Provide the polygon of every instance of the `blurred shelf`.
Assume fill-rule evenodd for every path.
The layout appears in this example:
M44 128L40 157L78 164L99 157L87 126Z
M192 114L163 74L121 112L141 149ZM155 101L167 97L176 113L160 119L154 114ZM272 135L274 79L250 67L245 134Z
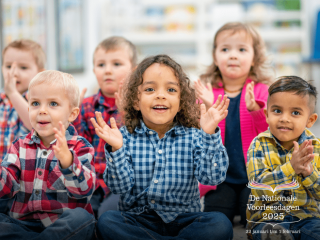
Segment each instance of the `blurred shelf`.
M175 32L169 33L138 33L138 32L134 34L124 34L123 36L131 41L135 44L139 45L146 44L162 44L181 43L194 43L197 39L197 35L194 33L173 33Z

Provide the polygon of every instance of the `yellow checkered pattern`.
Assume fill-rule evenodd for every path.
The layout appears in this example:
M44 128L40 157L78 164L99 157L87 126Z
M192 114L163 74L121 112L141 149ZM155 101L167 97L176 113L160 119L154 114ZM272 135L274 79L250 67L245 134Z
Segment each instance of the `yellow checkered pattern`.
M304 178L296 174L290 162L292 156L293 148L289 151L282 147L272 134L268 130L258 135L252 142L249 148L248 153L247 173L249 180L255 180L257 183L269 185L273 188L282 184L287 184L291 182L295 179L299 182L300 186L298 189L277 191L273 194L271 190L261 190L251 189L251 193L247 207L247 218L248 222L247 229L252 229L258 222L273 221L281 220L285 216L289 214L298 218L303 219L310 217L320 217L318 205L320 198L320 180L319 176L320 166L319 156L320 150L320 141L310 131L306 129L299 138L298 142L300 146L306 139L313 139L312 143L314 147L314 152L315 156L312 162L314 171L308 177Z

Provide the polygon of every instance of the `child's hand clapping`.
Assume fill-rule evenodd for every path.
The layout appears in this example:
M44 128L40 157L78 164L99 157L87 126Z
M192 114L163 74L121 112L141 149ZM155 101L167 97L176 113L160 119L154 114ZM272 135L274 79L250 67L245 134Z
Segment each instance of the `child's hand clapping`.
M225 118L227 117L228 111L227 109L229 105L229 100L226 95L225 95L222 100L222 97L220 94L215 104L206 111L205 105L201 103L201 114L200 125L204 132L208 133L209 134L213 134L219 122Z
M196 93L197 98L199 98L202 100L205 105L207 110L212 106L214 100L214 96L212 88L212 85L209 83L207 83L207 88L204 86L200 80L199 78L194 84L194 86Z
M11 66L10 70L6 76L4 76L4 90L8 97L10 94L16 91L17 91L16 84L17 78L15 76L15 72L17 68L17 63L15 62L13 62Z
M58 128L53 128L53 130L55 133L55 137L57 140L55 145L53 145L53 147L54 153L56 157L60 162L61 167L64 169L68 168L72 163L73 161L73 157L68 147L67 141L65 136L65 132L66 130L64 126L60 120L59 122L60 130L56 129Z
M110 145L112 146L112 152L116 151L122 147L123 143L123 138L121 133L117 127L115 119L113 117L110 119L111 127L111 129L102 118L101 112L95 112L96 117L97 121L93 118L90 119L92 123L95 128L97 135Z
M245 100L246 106L249 112L250 111L256 111L260 109L260 106L256 103L253 88L254 90L254 82L252 81L251 83L247 84L246 89Z
M312 163L311 163L314 158L312 142L312 140L306 140L301 144L300 149L298 143L295 141L293 142L294 146L294 150L292 154L292 157L290 161L293 168L298 175L301 174L305 177L309 176L312 173L313 169Z

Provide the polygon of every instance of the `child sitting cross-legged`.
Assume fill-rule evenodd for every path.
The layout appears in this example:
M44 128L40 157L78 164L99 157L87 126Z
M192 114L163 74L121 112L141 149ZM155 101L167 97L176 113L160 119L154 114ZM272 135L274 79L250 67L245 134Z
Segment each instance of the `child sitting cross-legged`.
M29 84L29 117L33 130L27 135L20 137L13 142L1 164L0 171L0 198L5 197L15 198L10 211L10 217L0 212L0 239L90 239L94 236L95 220L89 201L95 188L96 179L93 164L94 150L87 140L79 136L71 123L79 113L79 88L73 77L69 74L51 70L38 73Z
M125 113L125 126L118 130L115 119L111 118L111 129L103 120L100 113L96 112L96 121L92 117L92 122L99 137L106 141L105 150L107 162L104 179L112 192L116 194L120 194L119 211L108 211L101 215L98 221L97 230L98 236L102 239L202 239L232 239L232 224L224 214L216 212L200 213L200 199L198 187L198 181L207 185L216 185L224 181L228 165L228 159L225 148L222 143L218 123L227 116L228 99L220 96L215 104L207 110L202 103L200 112L196 100L195 92L190 85L190 81L179 64L166 55L158 55L144 59L133 73L125 88L123 106Z
M270 86L267 107L265 111L267 123L269 124L269 130L259 134L252 142L248 152L248 179L257 183L251 184L252 189L248 204L247 215L248 220L247 231L251 238L260 240L275 239L320 239L320 214L319 210L320 188L320 163L319 159L320 147L320 141L307 128L311 128L317 119L317 115L314 111L317 97L316 88L301 78L294 76L284 76ZM275 192L269 190L266 185L270 186Z

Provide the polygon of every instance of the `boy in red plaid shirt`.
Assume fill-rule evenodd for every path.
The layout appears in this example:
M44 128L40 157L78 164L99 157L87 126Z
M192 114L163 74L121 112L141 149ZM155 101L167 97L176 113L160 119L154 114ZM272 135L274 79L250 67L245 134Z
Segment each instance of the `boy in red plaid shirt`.
M93 162L94 150L90 143L84 137L79 136L71 123L79 113L79 89L75 80L71 75L51 70L38 73L29 84L29 117L33 130L28 135L21 137L14 141L0 166L0 197L15 197L10 212L10 217L4 214L0 214L0 239L91 239L94 234L95 220L91 206L89 202L95 187L96 180Z
M120 92L122 83L131 73L137 62L137 55L135 46L129 41L121 37L110 37L99 43L95 50L93 60L94 67L93 71L97 79L100 88L98 93L83 100L80 113L78 117L73 123L79 134L88 140L92 144L95 149L95 169L97 176L97 184L96 189L91 200L92 207L97 219L98 217L98 211L105 198L104 206L100 210L100 214L106 210L116 210L119 197L119 195L112 195L105 183L103 179L103 174L106 167L106 163L104 151L105 142L98 137L92 124L90 119L95 117L95 112L100 111L105 122L110 125L110 118L112 117L116 119L118 127L122 126L120 113L117 106L120 101L120 95L116 92Z

